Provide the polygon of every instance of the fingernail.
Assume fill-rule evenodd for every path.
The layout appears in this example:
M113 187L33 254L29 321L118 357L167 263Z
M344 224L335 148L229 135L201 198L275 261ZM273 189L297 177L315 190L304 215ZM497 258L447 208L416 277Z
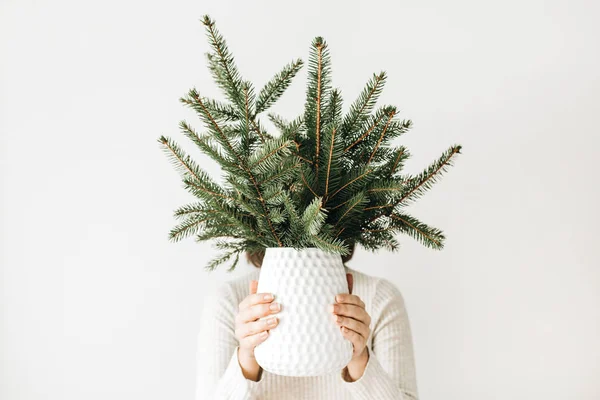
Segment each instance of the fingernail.
M330 304L332 305L328 305L330 306L328 307L330 312L335 312L335 306L334 304Z
M278 311L280 309L280 305L277 303L273 303L269 306L270 310L274 311Z
M342 321L342 317L340 316L336 316L336 322L341 322Z
M337 302L341 302L343 300L343 296L339 295L335 295L337 296L335 298Z
M273 317L274 318L270 318L267 320L267 324L270 325L275 325L277 321L277 319Z
M271 294L265 294L263 298L266 301L273 300L273 295Z
M263 331L260 335L261 338L266 338L268 336L268 332L267 331Z

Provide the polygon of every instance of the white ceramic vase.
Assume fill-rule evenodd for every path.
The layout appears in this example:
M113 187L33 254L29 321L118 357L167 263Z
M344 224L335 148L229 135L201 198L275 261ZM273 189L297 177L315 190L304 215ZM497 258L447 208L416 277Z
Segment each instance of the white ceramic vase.
M261 344L255 348L255 356L258 363L264 370L275 374L287 376L317 376L340 371L348 364L352 356L352 343L343 337L328 308L335 300L335 295L339 293L348 293L348 285L342 260L339 254L329 253L317 248L298 249L282 247L266 249L259 277L258 292L274 293L275 301L281 304L282 310L276 314L279 319L279 325L270 331L269 337Z

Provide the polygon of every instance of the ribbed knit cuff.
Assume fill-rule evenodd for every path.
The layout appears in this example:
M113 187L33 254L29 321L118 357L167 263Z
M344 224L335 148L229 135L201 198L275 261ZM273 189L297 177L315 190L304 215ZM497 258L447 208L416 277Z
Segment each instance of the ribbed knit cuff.
M243 374L238 358L238 351L239 347L236 347L229 363L223 375L222 375L218 393L215 398L219 400L254 400L259 387L263 380L264 371L260 373L259 381L253 381L246 378Z
M381 365L372 351L368 348L369 356L368 361L362 376L357 381L349 382L344 379L344 369L340 375L340 379L342 384L355 400L402 400L401 393L399 389Z

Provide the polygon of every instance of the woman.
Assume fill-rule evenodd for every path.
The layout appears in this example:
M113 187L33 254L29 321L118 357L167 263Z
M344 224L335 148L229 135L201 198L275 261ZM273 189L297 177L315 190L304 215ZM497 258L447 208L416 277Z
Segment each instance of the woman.
M211 399L278 400L296 399L401 400L417 400L415 364L410 326L402 295L396 287L386 279L373 277L348 268L345 264L352 257L354 246L350 255L342 257L347 275L350 294L341 294L332 299L330 310L344 337L353 343L353 358L341 372L317 377L289 377L276 375L263 370L254 359L254 348L268 338L270 330L277 329L277 315L281 307L270 293L256 293L260 267L265 253L247 254L248 260L257 267L256 271L224 284L205 306L198 343L197 400ZM265 316L272 316L267 319L258 319Z

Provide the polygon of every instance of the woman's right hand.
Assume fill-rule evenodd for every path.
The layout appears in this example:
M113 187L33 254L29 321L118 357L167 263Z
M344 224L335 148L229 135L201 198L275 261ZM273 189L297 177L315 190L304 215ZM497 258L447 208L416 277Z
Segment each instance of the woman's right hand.
M258 281L252 279L249 286L250 293L239 305L239 309L235 319L235 335L239 342L238 359L241 368L245 377L251 380L258 381L260 376L261 368L256 361L254 354L254 348L268 338L269 334L269 330L275 328L279 322L277 317L273 316L265 319L258 319L277 313L281 310L280 304L273 302L274 298L271 293L257 293Z

